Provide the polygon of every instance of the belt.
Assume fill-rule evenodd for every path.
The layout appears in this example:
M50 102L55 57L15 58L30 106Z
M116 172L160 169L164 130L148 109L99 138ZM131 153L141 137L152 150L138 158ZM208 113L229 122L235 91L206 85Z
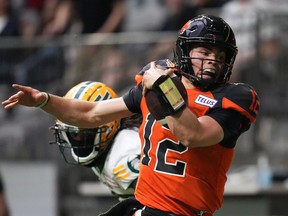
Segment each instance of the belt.
M141 215L146 216L183 216L185 215L176 214L169 212L162 211L157 209L155 209L145 206L143 212L142 212L143 214ZM208 212L206 211L193 210L193 212L195 215L196 216L205 216L206 212L208 215Z

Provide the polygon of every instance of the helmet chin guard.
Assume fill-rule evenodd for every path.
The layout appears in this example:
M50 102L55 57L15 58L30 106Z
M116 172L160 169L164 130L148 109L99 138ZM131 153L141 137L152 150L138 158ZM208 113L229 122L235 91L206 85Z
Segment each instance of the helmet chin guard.
M213 89L219 85L228 81L231 75L234 62L238 51L234 34L230 26L221 18L216 16L208 15L200 15L195 18L190 20L180 29L178 34L178 38L176 42L176 53L174 53L175 57L176 64L179 69L180 73L187 78L198 88L205 91ZM226 54L226 58L223 64L223 68L221 72L215 77L211 80L205 80L200 77L195 76L191 60L189 53L192 48L199 45L202 46L214 46L224 50ZM205 59L199 59L202 60L202 66Z
M73 149L71 149L71 152L72 156L77 163L78 164L88 165L89 164L94 160L98 153L94 148L93 148L89 155L85 157L81 157L73 151L75 150Z

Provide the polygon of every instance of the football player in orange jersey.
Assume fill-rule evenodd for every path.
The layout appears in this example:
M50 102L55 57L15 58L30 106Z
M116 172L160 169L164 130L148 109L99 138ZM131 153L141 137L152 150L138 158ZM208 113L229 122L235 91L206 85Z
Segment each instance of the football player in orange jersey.
M176 44L175 60L161 60L150 63L146 66L136 76L137 84L122 97L94 103L67 99L28 87L16 84L12 85L18 92L2 103L6 109L13 107L18 104L33 107L39 107L51 115L55 116L63 122L81 127L96 127L102 124L138 113L142 113L143 119L139 132L142 147L140 171L135 193L136 200L144 206L141 210L135 209L134 216L171 215L183 215L188 216L211 215L220 208L222 204L227 171L232 163L236 142L240 135L249 129L251 125L256 119L259 108L259 102L257 94L251 86L241 83L230 83L229 80L237 53L236 41L231 27L220 17L209 15L201 15L188 21L179 32ZM126 199L124 205L130 204Z

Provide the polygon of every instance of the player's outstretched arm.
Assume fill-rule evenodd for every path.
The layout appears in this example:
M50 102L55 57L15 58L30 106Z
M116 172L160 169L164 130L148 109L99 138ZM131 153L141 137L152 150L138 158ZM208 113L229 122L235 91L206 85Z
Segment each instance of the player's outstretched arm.
M2 102L2 104L6 110L7 109L14 107L17 105L21 105L29 107L37 107L41 108L46 112L58 119L67 124L74 125L78 127L87 128L91 128L96 127L108 122L128 116L132 114L127 108L122 98L118 98L97 102L91 102L80 100L73 99L69 99L51 94L46 93L30 87L16 84L13 84L13 88L17 89L19 91L6 100Z

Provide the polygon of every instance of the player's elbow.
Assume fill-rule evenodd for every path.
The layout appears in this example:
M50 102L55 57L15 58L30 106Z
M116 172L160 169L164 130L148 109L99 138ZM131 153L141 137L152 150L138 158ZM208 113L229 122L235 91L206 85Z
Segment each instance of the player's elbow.
M197 135L193 134L189 133L191 134L184 135L180 137L182 138L179 138L180 141L182 145L183 145L190 148L200 147L202 144L201 140L200 139Z
M209 135L198 133L192 133L186 136L183 136L179 139L181 143L185 146L190 148L205 147L211 146L220 143L222 139L223 141L224 136L223 133L216 134L214 135L209 134Z

